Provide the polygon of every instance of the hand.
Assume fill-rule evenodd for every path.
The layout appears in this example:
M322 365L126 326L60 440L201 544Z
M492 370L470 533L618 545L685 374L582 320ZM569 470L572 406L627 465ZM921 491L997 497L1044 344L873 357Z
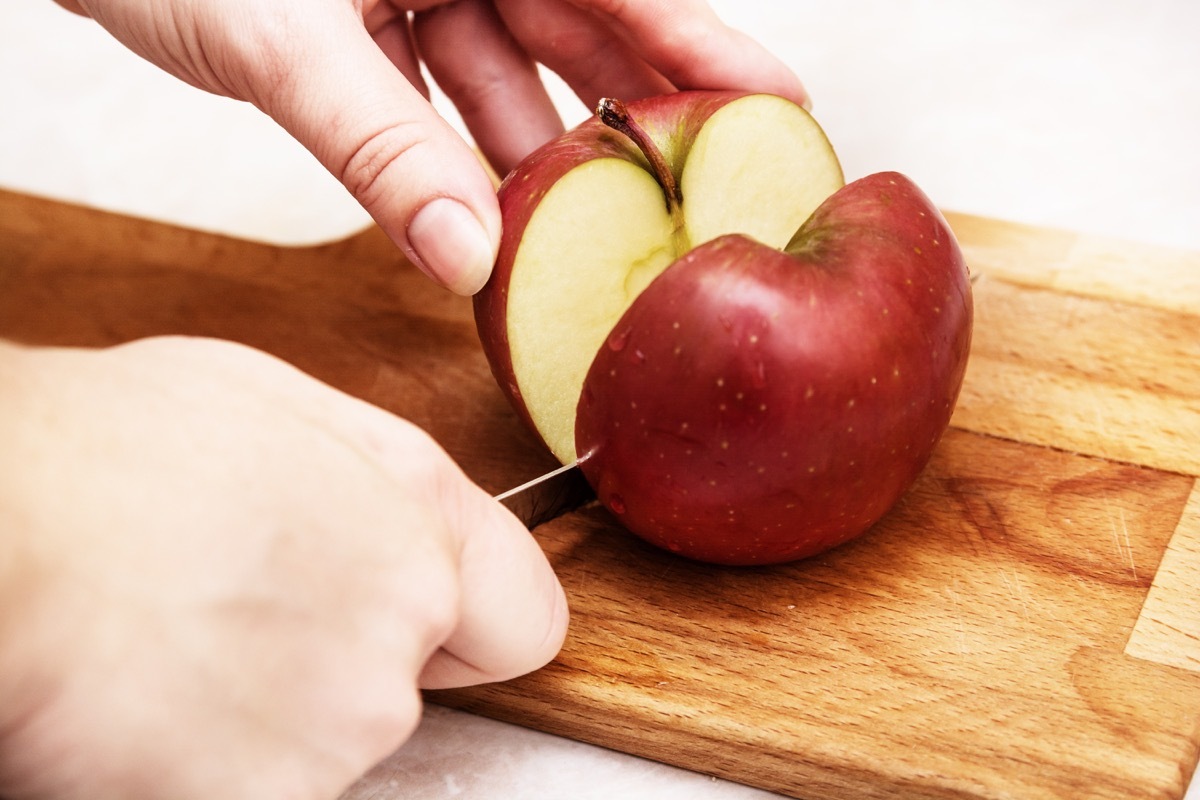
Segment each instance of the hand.
M560 74L590 108L605 94L632 99L679 89L751 89L774 92L807 104L804 88L786 67L749 38L725 26L702 0L416 0L155 0L57 0L62 6L91 16L132 49L169 72L205 90L253 102L282 125L336 175L411 260L441 284L468 295L484 284L494 262L500 234L500 217L492 185L471 150L429 104L419 59L457 107L477 144L501 175L563 127L539 78L535 61Z
M102 351L26 349L0 343L0 608L0 796L7 798L330 798L405 740L418 720L420 687L443 687L506 679L541 666L558 652L567 617L561 590L537 545L520 523L469 481L430 438L409 424L335 391L258 351L213 340L157 338Z

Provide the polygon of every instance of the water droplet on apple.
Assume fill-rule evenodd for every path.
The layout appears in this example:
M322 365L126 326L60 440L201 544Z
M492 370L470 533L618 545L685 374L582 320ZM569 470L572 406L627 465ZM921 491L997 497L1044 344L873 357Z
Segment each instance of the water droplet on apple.
M626 347L631 331L628 327L620 330L614 330L609 336L607 340L607 344L610 349L615 352L620 352Z
M718 321L726 332L732 331L733 327L733 321L727 314L718 314L717 317Z
M621 495L614 493L608 498L608 507L614 514L621 515L625 514L626 510L626 505Z
M765 367L765 363L758 360L751 375L751 383L754 389L761 389L765 388L767 383Z
M646 354L641 350L635 348L631 356L631 361L636 364L644 364L646 360Z

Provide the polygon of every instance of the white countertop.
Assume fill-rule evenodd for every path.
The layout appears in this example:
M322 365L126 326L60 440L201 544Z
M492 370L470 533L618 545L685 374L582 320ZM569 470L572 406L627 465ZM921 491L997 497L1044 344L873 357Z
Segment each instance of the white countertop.
M942 208L1200 251L1200 46L1200 5L1182 0L955 3L951 0L837 3L714 0L719 14L769 46L796 69L815 98L815 112L840 154L848 179L889 168L908 173ZM337 238L367 225L367 217L303 150L252 108L188 88L126 52L89 21L70 16L48 0L5 0L0 10L0 186L244 237L294 244ZM445 709L431 707L414 739L377 769L372 787L395 785L395 791L374 798L720 798L741 800L774 795ZM585 110L557 85L554 92L569 123L584 118ZM1200 780L1186 797L1200 800Z

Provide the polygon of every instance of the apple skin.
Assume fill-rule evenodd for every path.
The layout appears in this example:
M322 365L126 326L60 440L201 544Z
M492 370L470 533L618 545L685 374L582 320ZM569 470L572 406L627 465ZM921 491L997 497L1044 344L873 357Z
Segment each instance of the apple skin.
M700 561L733 565L772 564L813 556L861 534L881 518L914 482L949 423L967 365L973 314L970 280L957 242L938 210L910 180L896 173L878 173L845 186L821 205L782 253L739 235L724 236L692 250L656 278L629 307L590 367L578 409L575 438L584 473L601 501L630 531L655 545Z
M498 191L504 233L491 278L473 300L477 330L494 377L522 421L536 437L540 435L530 416L513 369L508 338L508 287L514 263L525 229L543 196L568 172L582 163L601 158L618 158L645 165L645 158L632 141L593 117L536 150L502 181ZM686 91L649 98L628 104L639 123L656 141L678 180L681 166L681 149L694 139L709 117L729 103L753 93L738 91Z

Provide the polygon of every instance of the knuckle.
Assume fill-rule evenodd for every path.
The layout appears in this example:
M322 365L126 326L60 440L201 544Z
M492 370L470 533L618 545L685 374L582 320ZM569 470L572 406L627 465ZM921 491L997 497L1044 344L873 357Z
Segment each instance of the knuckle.
M296 83L297 50L294 43L300 39L298 26L304 24L285 6L269 6L263 5L246 14L225 39L227 45L222 48L209 48L213 69L234 95L251 102L261 109L271 111Z
M360 203L369 208L376 204L385 191L381 177L391 171L402 168L403 163L412 160L414 152L431 139L426 126L413 122L396 122L369 134L351 152L339 177L343 184Z
M371 709L357 727L364 747L369 754L368 762L374 763L390 754L412 735L419 723L421 714L421 699L412 686L407 684L387 696L373 696ZM356 767L361 771L361 765L356 763Z
M450 638L458 626L461 616L461 591L455 570L447 564L440 568L429 569L420 583L419 596L410 599L414 601L409 605L416 608L421 620L421 625L431 646L437 647Z
M497 97L503 97L509 88L511 76L498 70L484 67L477 71L458 74L448 73L441 77L440 84L443 90L453 101L460 114L465 117L473 116L493 103Z

